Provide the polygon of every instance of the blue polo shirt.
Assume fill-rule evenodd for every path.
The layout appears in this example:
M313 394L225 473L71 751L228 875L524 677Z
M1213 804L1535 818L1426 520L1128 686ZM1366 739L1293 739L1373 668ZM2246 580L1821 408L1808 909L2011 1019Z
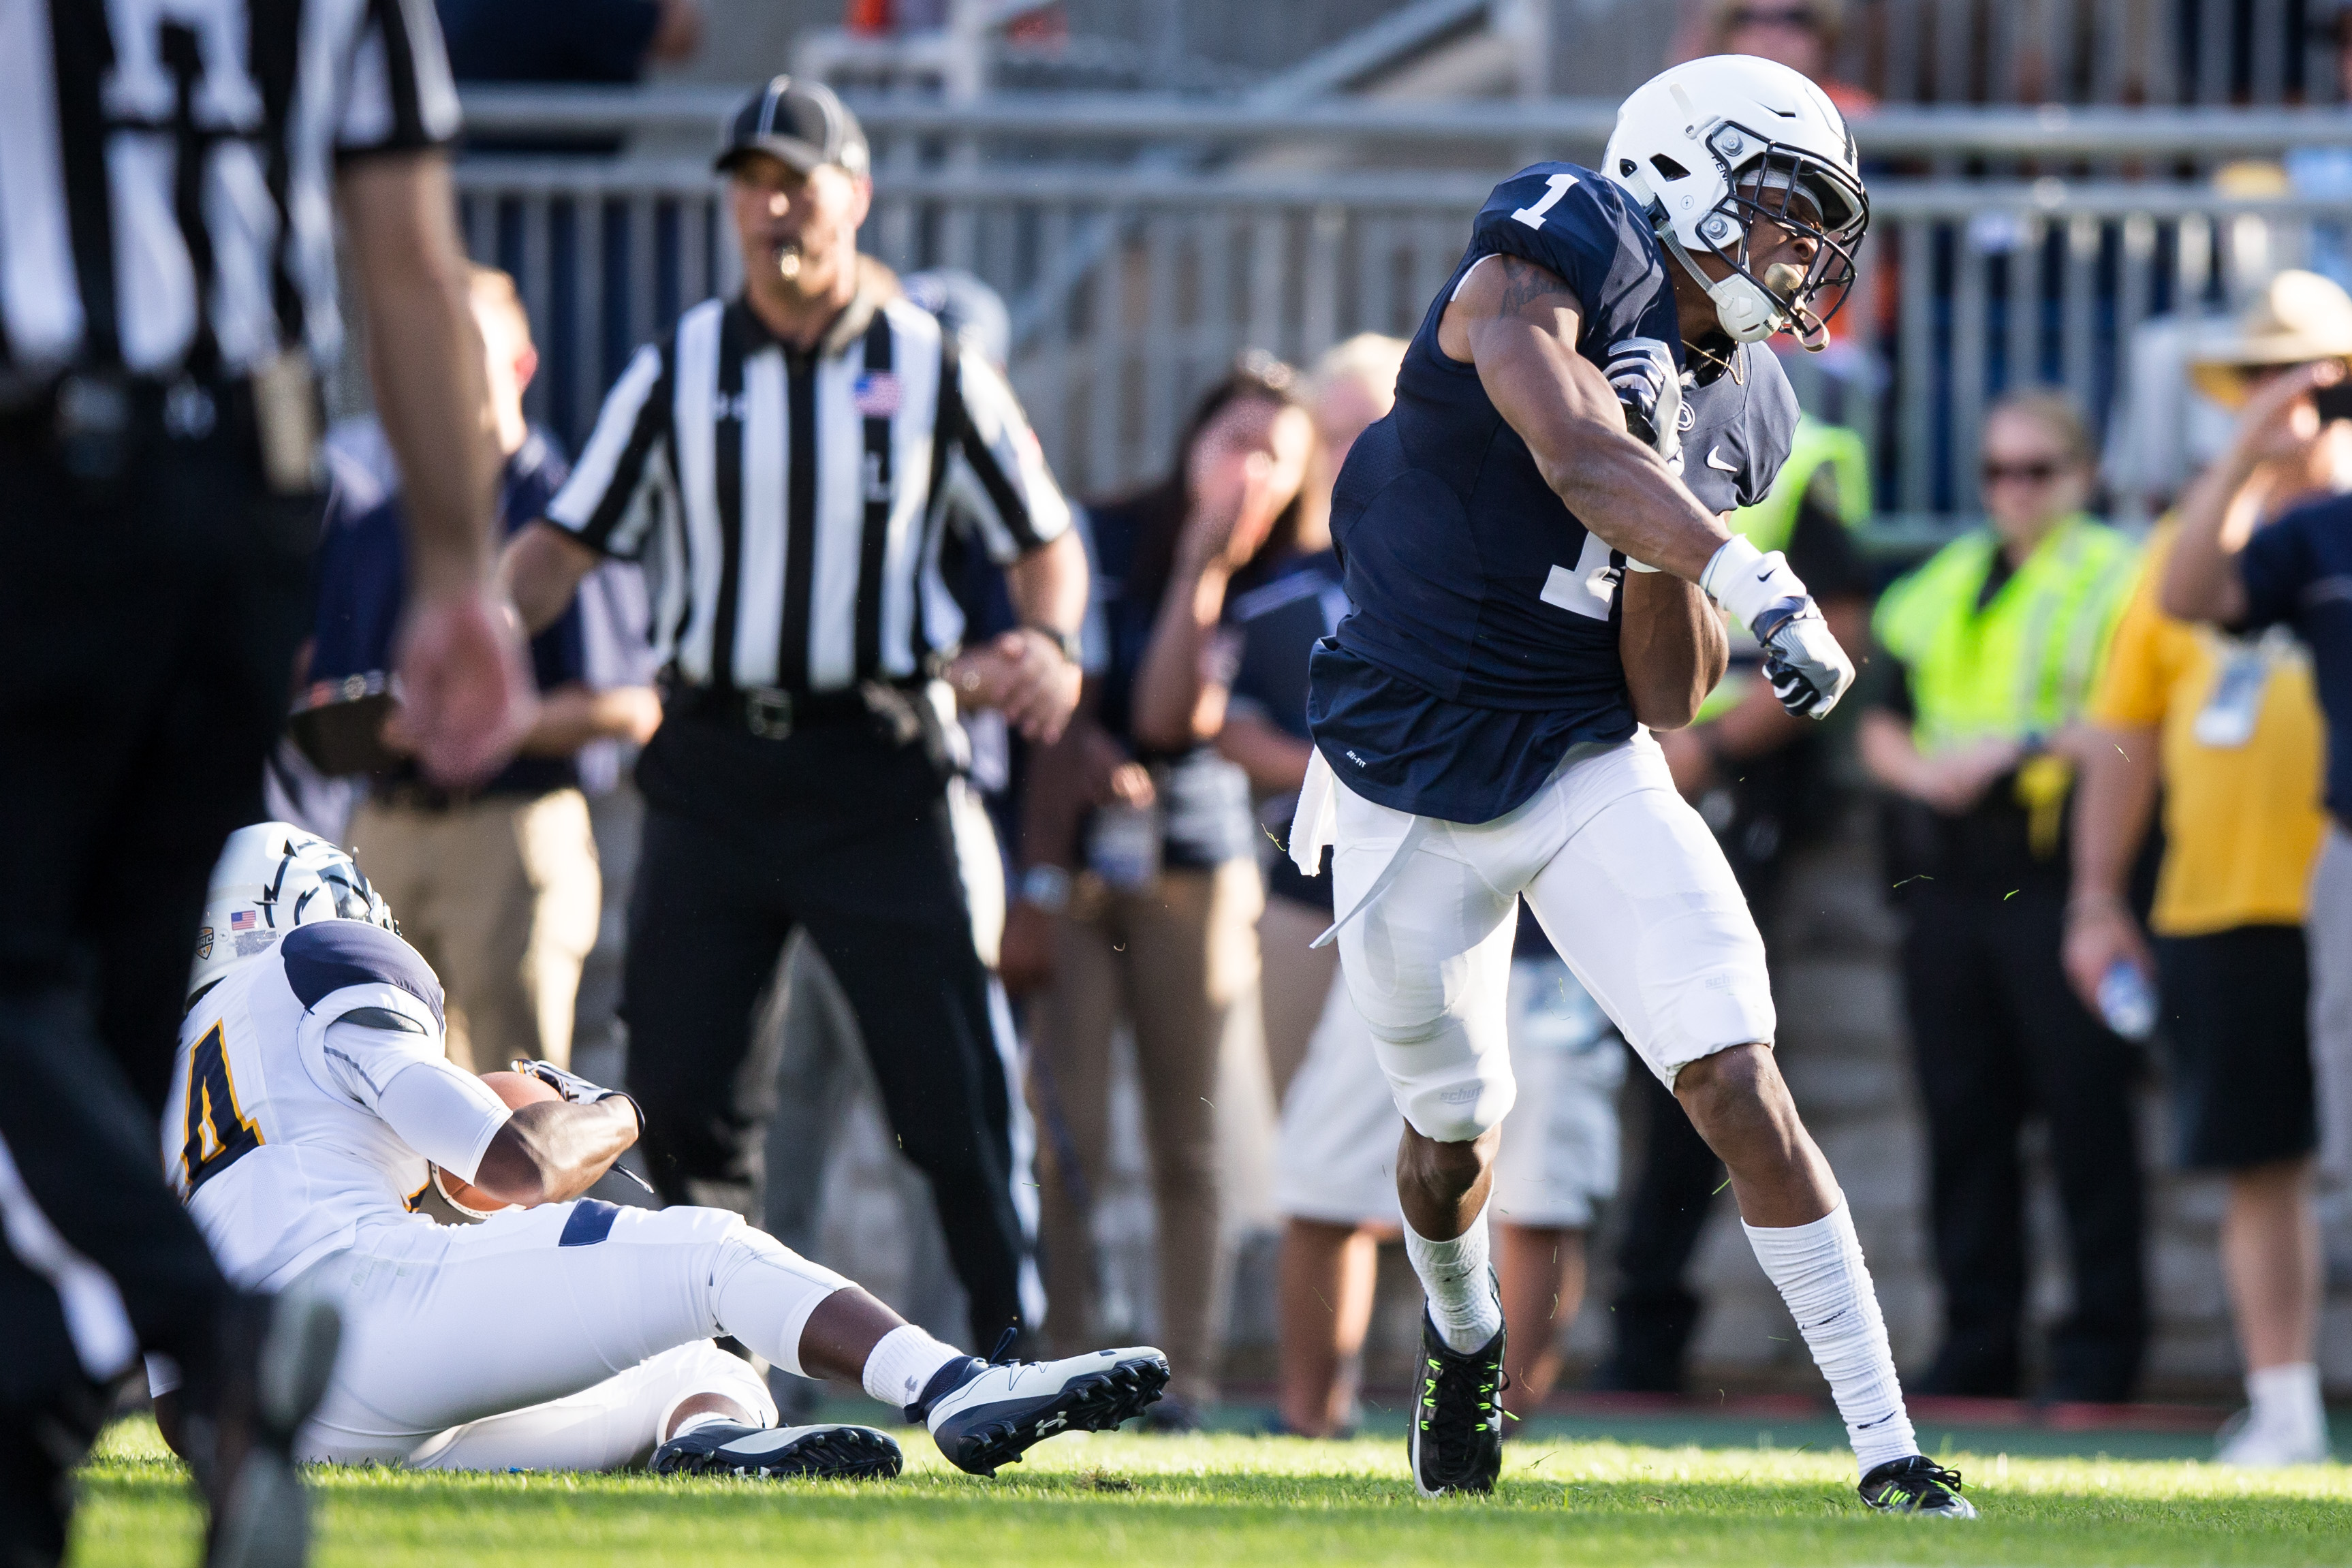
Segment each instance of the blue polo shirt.
M2316 689L2328 731L2326 805L2340 823L2352 823L2352 497L2338 497L2299 507L2255 532L2240 558L2239 568L2249 605L2241 629L2256 630L2281 624L2290 626L2311 649Z
M315 612L310 674L314 683L389 671L405 595L404 517L397 493L344 521L329 524L314 563ZM500 487L499 525L508 535L541 515L569 473L569 465L550 438L535 428L504 466ZM537 688L541 693L588 679L587 654L578 596L556 622L530 642L530 658ZM482 793L536 795L581 783L574 758L519 757L485 786Z

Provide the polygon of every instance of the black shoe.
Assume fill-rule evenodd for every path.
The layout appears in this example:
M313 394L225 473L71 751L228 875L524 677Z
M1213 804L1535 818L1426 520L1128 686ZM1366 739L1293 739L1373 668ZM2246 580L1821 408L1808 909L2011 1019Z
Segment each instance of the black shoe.
M1864 1503L1876 1510L1950 1519L1975 1519L1979 1513L1960 1494L1963 1483L1958 1471L1939 1466L1924 1456L1916 1456L1874 1466L1862 1479L1857 1489Z
M648 1467L657 1475L724 1475L767 1479L795 1477L851 1479L890 1479L901 1473L902 1453L895 1440L875 1428L854 1425L819 1425L763 1428L728 1422L709 1422L658 1446Z
M1501 1466L1503 1414L1499 1394L1503 1384L1506 1331L1500 1330L1478 1351L1459 1353L1449 1347L1425 1310L1418 1400L1409 1437L1409 1452L1416 1489L1425 1498L1457 1492L1492 1492Z
M942 1369L907 1414L926 1424L944 1454L961 1469L975 1475L992 1476L999 1466L1018 1461L1028 1447L1064 1430L1108 1431L1136 1416L1159 1399L1171 1373L1163 1352L1139 1346L1042 1363L971 1359Z
M327 1295L299 1285L274 1296L237 1294L223 1311L218 1372L202 1391L202 1404L192 1399L186 1425L191 1462L211 1508L205 1561L207 1568L297 1568L308 1558L308 1502L291 1451L295 1436L327 1392L341 1336L341 1314Z

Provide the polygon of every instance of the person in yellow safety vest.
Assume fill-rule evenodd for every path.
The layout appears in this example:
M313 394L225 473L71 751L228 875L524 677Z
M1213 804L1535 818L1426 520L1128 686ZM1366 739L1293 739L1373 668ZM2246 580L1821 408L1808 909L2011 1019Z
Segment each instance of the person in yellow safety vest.
M2067 982L2061 955L2069 874L2064 817L2074 769L2094 742L2081 719L2136 575L2137 549L2126 536L2084 514L2094 465L2089 433L2063 395L2039 391L2009 395L1988 410L1981 437L1983 491L1990 526L1966 532L1885 593L1873 628L1900 677L1862 719L1861 754L1867 772L1890 792L1888 876L1909 919L1903 956L1906 1004L1929 1139L1928 1194L1946 1321L1940 1353L1916 1392L1946 1395L2018 1397L2027 1263L2021 1131L2029 1116L2046 1118L2071 1265L2073 1308L2051 1331L2044 1399L2115 1403L2130 1398L2147 1339L2140 1173L2129 1092L2140 1068L2137 1050L2089 1011Z
M1821 727L1787 714L1758 671L1758 647L1744 627L1733 626L1732 667L1687 729L1656 734L1678 787L1714 830L1750 903L1761 912L1770 903L1788 849L1822 825L1831 794L1823 779ZM1642 1164L1631 1185L1632 1215L1619 1249L1619 1287L1609 1316L1613 1343L1597 1373L1597 1386L1625 1392L1678 1392L1701 1303L1684 1282L1685 1268L1725 1176L1722 1168L1670 1094L1643 1074L1635 1091L1649 1127ZM1806 416L1796 426L1790 454L1762 502L1728 513L1727 524L1764 552L1781 551L1813 594L1841 641L1858 647L1866 640L1870 580L1852 534L1871 514L1867 449L1858 433Z

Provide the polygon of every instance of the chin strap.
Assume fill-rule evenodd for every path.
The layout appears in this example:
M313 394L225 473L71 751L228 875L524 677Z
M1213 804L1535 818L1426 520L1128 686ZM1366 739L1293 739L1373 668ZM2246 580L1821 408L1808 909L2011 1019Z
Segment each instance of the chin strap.
M1738 270L1723 279L1710 279L1669 225L1659 233L1660 239L1714 302L1721 329L1737 343L1761 342L1792 323L1790 310L1769 291ZM1815 321L1800 328L1800 342L1815 351L1827 345L1827 332Z

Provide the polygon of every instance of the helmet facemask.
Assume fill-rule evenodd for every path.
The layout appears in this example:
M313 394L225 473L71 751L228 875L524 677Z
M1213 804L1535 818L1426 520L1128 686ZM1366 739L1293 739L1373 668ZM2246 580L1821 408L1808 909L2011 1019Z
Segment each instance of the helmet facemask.
M1705 142L1718 167L1727 194L1694 227L1698 240L1731 274L1723 279L1709 279L1671 226L1659 236L1716 300L1725 330L1738 342L1758 341L1788 327L1805 348L1817 352L1828 345L1828 323L1842 307L1856 273L1854 252L1868 226L1868 195L1852 174L1826 158L1763 136L1738 123L1725 122L1711 131ZM1801 272L1793 261L1762 262L1751 253L1758 223L1770 224L1796 239L1811 241L1813 253Z

